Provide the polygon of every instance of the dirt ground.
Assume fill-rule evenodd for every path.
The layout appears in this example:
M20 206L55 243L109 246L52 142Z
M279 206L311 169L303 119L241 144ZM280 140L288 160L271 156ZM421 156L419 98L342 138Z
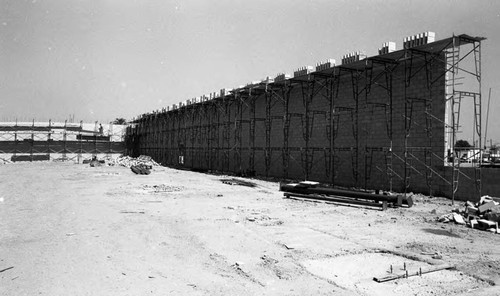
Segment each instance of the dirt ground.
M500 295L500 235L472 229L459 225L437 223L435 218L452 210L450 200L415 196L417 203L413 208L391 208L386 211L283 198L275 182L248 179L255 187L226 184L219 180L228 177L155 167L150 175L136 175L128 168L116 166L91 167L87 165L55 162L0 164L0 295ZM404 266L411 274L446 263L457 266L455 270L443 270L381 283L375 282L372 278L390 275L391 265L394 274L404 273Z

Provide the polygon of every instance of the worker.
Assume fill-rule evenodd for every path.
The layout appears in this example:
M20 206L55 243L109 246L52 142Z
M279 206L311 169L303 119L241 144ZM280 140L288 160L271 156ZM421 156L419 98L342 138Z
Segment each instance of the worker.
M100 124L99 129L99 134L102 135L103 135L103 129L102 124Z

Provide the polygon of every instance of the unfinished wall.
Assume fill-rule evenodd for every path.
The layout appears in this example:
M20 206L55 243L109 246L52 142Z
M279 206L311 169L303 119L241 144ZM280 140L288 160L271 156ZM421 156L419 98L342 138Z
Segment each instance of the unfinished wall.
M35 159L41 155L47 156L42 159L81 159L85 154L87 158L93 155L100 155L121 154L125 152L124 137L124 125L103 124L103 134L99 133L98 127L97 123L82 123L76 124L64 122L31 122L0 122L0 159Z
M300 180L307 179L339 186L389 190L451 196L452 180L445 172L446 154L444 141L445 137L446 87L449 82L446 73L449 69L444 44L442 48L429 47L429 51L408 49L352 63L295 76L291 79L278 79L271 83L263 82L235 90L228 94L170 110L143 115L127 131L128 154L152 156L156 161L169 166L181 166L203 171L212 171Z

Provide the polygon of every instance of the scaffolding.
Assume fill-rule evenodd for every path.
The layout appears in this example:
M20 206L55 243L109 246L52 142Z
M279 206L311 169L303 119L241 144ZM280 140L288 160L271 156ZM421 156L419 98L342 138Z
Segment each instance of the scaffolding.
M460 107L463 100L471 99L475 109L472 120L476 147L481 148L481 42L485 38L460 35L437 41L410 47L406 43L403 49L365 58L355 59L337 66L331 63L319 65L315 71L306 67L295 72L293 78L282 73L273 80L268 79L190 102L139 116L127 130L127 153L133 155L146 154L165 165L186 167L199 170L290 179L316 180L337 186L403 191L406 195L409 191L446 195L454 200L459 191L460 179L473 182L476 196L481 196L481 160L470 168L462 167L455 148L456 136L461 132ZM457 87L462 79L458 74L474 76L475 85ZM461 66L469 59L475 68L470 71Z
M81 122L76 124L66 122L35 122L34 120L31 122L6 122L0 123L0 155L4 161L8 156L13 160L24 158L30 160L49 160L54 157L58 157L59 160L73 160L79 163L85 154L97 155L100 154L108 156L112 154L122 154L125 152L124 137L124 129L112 124L108 124L108 129L105 134L99 130L97 122L93 124L89 124Z

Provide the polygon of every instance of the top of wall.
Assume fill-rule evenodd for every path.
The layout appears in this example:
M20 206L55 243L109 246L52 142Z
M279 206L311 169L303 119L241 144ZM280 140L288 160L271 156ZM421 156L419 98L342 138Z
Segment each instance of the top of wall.
M424 54L437 54L449 48L456 47L485 40L487 38L481 37L474 37L464 34L458 35L435 41L435 34L432 32L426 32L404 38L402 49L396 50L395 42L385 42L378 51L379 55L368 57L361 51L350 53L343 56L340 65L336 65L335 59L329 59L323 62L317 63L316 67L308 66L301 67L295 71L293 76L286 73L279 73L275 78L267 77L263 80L253 81L244 86L240 86L234 89L222 89L219 91L181 102L165 108L141 115L131 122L137 122L147 117L153 117L158 114L169 112L175 112L200 104L205 104L211 101L215 101L229 99L233 99L240 95L244 94L249 95L262 93L269 89L276 88L280 88L286 85L291 85L313 80L317 77L331 77L352 71L360 71L365 70L368 65L378 64L380 65L397 63L406 58L408 52L416 52Z

